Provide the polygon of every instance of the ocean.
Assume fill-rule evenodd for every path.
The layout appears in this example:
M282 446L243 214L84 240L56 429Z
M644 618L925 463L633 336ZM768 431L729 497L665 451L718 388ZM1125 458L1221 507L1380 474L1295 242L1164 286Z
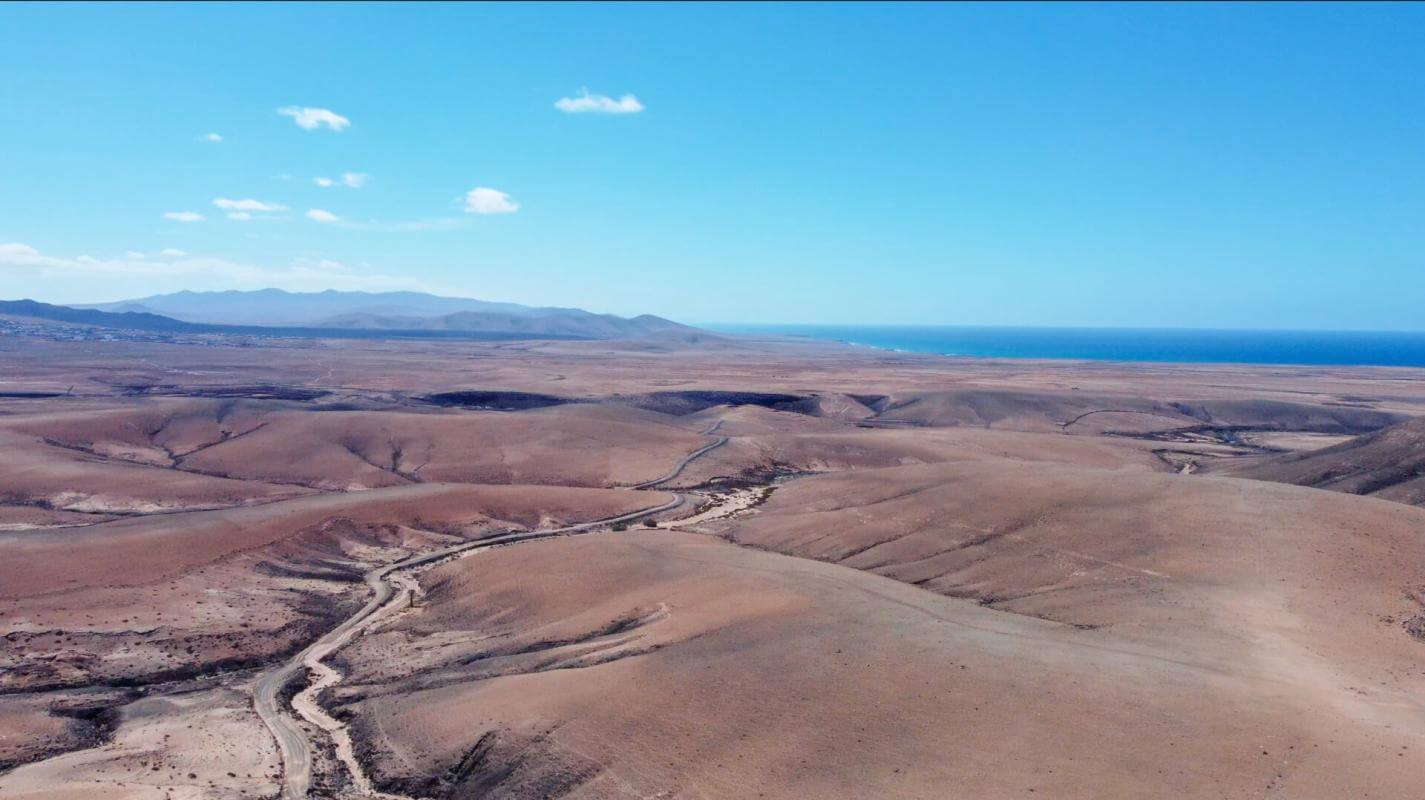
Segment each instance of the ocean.
M759 325L727 324L702 326L715 331L807 337L898 351L990 358L1067 359L1149 362L1320 365L1373 365L1425 367L1425 332L1295 331L1170 329L917 326Z

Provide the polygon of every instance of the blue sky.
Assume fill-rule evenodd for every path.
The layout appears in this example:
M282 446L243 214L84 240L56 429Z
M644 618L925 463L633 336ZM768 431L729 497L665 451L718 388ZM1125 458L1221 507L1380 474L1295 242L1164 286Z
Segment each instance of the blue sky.
M686 321L1425 329L1425 6L1235 5L339 6L3 5L0 22L0 296L71 302L110 300L184 288L403 288L622 313L653 312ZM586 90L628 113L568 113L555 105ZM231 220L254 200L275 210ZM188 212L205 219L182 223L163 215Z

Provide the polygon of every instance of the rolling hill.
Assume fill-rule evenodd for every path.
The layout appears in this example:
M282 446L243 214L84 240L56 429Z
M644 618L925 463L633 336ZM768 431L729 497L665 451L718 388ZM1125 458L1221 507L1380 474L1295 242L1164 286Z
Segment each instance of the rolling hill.
M1253 464L1229 471L1243 477L1325 489L1353 494L1368 495L1425 507L1425 418L1416 418L1322 449L1272 457Z

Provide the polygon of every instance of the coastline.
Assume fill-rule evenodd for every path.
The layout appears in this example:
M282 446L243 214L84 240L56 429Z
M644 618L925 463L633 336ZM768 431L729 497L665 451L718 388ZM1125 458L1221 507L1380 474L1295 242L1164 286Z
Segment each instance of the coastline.
M1378 331L1296 331L1148 328L1031 328L963 326L849 326L713 324L705 326L716 333L771 336L808 342L827 342L900 354L921 354L953 358L1074 361L1113 363L1234 364L1262 366L1425 368L1425 332Z

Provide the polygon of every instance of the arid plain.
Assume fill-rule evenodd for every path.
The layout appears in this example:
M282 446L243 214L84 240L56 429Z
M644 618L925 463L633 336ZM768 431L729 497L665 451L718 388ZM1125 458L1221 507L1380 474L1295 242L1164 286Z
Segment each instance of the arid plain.
M225 341L198 344L0 339L0 798L338 797L1421 798L1425 786L1425 370L971 360L900 354L805 342L682 335L623 342Z

